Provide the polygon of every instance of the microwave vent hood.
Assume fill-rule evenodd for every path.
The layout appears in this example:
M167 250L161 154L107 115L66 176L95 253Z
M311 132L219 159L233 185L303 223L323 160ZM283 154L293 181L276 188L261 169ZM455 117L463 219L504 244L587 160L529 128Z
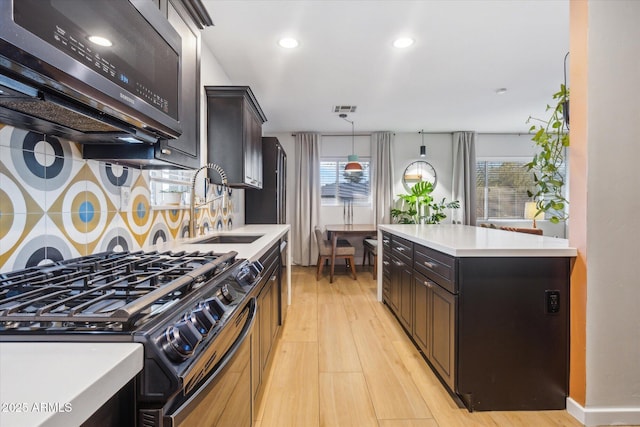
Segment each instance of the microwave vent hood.
M63 137L78 143L134 143L154 145L163 140L178 138L182 132L178 115L181 42L181 38L151 1L135 0L75 2L76 11L59 9L66 4L53 0L0 0L0 123ZM117 37L124 24L136 28L137 36L115 45L122 49L101 50L91 45L82 34L90 24L102 28L111 28L113 37ZM141 60L132 62L131 58L139 57L153 51Z
M110 141L123 143L133 137L136 142L155 143L158 139L158 135L114 118L104 113L77 102L28 86L0 74L0 122L23 128L64 137L77 142L101 142Z

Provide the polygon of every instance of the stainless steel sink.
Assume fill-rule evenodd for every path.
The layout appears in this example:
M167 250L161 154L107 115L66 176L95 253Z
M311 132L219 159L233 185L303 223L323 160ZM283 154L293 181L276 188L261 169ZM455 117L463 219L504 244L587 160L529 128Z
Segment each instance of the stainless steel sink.
M191 244L245 244L252 243L264 235L237 235L225 234L223 235L218 235L209 237L199 240L188 242Z

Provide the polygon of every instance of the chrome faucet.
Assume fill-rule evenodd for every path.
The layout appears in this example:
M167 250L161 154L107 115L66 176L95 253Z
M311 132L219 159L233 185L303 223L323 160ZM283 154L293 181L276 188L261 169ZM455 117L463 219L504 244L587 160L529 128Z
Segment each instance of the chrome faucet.
M196 207L195 202L195 186L198 173L204 169L211 169L217 171L221 178L224 191L222 195L224 205L225 200L225 195L227 191L227 179L226 174L222 168L218 165L213 163L209 163L196 170L192 178L191 186L190 203L189 233L189 237L196 237L196 229L197 231L195 212ZM207 205L206 197L206 193L204 194L205 200L206 201L198 206Z

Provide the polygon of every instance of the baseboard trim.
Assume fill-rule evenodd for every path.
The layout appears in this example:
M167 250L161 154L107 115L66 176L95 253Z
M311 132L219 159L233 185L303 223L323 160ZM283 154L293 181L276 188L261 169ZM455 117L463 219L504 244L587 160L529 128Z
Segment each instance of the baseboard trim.
M636 408L598 407L593 407L585 408L571 398L567 398L567 412L587 427L615 425L640 425L640 408Z

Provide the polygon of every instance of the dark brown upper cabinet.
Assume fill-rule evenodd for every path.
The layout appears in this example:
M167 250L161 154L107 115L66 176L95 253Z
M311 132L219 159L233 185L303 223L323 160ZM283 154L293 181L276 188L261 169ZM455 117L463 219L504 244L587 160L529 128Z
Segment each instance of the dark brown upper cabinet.
M229 186L237 188L262 188L262 124L267 120L250 88L246 86L205 86L207 98L207 163L215 163L222 167L226 173ZM215 171L210 171L210 177L214 183L220 183L220 178Z

